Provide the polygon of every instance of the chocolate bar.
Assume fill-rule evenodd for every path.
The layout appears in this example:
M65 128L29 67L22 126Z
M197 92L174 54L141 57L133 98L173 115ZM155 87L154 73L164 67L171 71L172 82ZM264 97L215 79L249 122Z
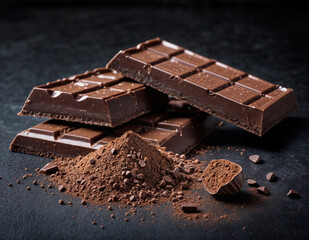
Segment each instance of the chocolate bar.
M163 40L157 38L152 40L147 41L127 50L119 52L107 65L110 69L117 70L125 76L152 87L164 93L182 100L199 109L222 119L257 135L261 136L298 107L296 97L292 89L282 87L278 86L209 58L199 55L181 47Z
M153 112L142 116L128 123L113 129L100 126L95 126L57 120L50 120L19 133L12 142L10 148L11 151L20 152L48 157L85 155L105 145L129 130L139 134L146 140L156 145L167 148L167 150L179 153L187 153L205 137L219 124L219 120L211 116L204 113L195 111L189 112L166 112L159 113Z
M104 68L100 68L92 71L88 71L83 74L76 75L39 86L35 87L30 94L19 115L30 115L54 119L78 122L103 126L114 127L119 125L139 116L149 112L153 108L167 102L167 97L163 94L142 84L133 82L119 73Z

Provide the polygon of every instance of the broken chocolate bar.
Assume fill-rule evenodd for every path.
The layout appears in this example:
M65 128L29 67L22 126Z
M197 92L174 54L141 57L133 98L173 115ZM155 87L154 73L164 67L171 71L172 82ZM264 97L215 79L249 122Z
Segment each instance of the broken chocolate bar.
M100 68L92 71L88 71L83 74L76 75L39 86L33 88L19 115L30 115L54 119L78 122L110 127L114 127L149 112L154 107L167 102L167 97L163 94L158 92L139 83L135 83L126 78L119 73L104 68Z
M50 120L19 133L12 142L10 148L13 151L49 157L62 156L70 156L85 155L105 145L116 138L121 136L126 131L131 130L150 142L156 145L167 148L167 150L179 153L188 152L195 146L219 124L219 120L204 113L195 111L190 113L177 112L149 113L121 126L114 129L98 126L93 126L56 120Z
M127 50L119 52L107 65L110 69L117 70L125 76L152 87L162 92L182 100L199 109L222 119L257 135L261 136L280 121L297 108L297 101L294 93L292 89L281 87L226 65L215 60L210 59L197 54L169 42L157 38L152 40L147 41Z

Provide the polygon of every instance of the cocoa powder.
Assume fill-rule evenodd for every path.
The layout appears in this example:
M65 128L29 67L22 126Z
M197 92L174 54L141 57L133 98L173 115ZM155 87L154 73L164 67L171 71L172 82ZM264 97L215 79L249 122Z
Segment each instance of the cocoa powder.
M173 202L185 201L182 191L189 189L192 183L200 178L196 173L201 172L200 163L178 156L171 152L167 152L163 149L149 143L144 140L138 135L129 130L123 135L102 148L83 157L69 158L56 158L53 162L60 170L49 178L57 184L65 187L66 192L82 199L88 202L103 204L109 202L119 202L125 205L147 205L161 203L169 200Z

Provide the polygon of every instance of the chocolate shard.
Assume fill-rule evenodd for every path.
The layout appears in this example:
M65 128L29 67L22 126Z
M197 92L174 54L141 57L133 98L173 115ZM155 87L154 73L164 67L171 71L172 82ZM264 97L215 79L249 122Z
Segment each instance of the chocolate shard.
M255 134L261 136L298 107L296 97L292 89L281 87L209 58L199 55L188 50L159 38L157 38L138 44L137 46L124 51L120 51L107 65L108 68L116 70L128 77L152 87L164 93L184 101L192 106L222 119Z
M142 84L133 82L119 73L103 68L99 68L92 71L88 71L83 74L75 75L71 77L62 79L39 86L33 88L19 115L29 115L41 117L85 123L102 126L115 127L148 112L152 109L161 106L167 102L167 97L163 94Z
M50 120L36 126L30 128L18 134L13 141L10 148L13 151L46 156L46 157L65 156L72 156L85 155L102 147L129 130L131 130L139 135L146 140L158 146L166 147L168 151L172 151L178 153L188 152L210 133L218 125L219 121L213 117L203 113L194 111L189 113L177 112L170 112L168 110L161 112L153 112L140 117L128 123L114 129L103 127L86 125L67 122L56 120ZM146 162L141 162L141 168Z
M52 174L58 171L58 167L53 163L47 163L44 167L39 170L39 173L43 174L48 175Z
M257 188L257 192L264 195L269 195L270 193L270 192L266 186L262 186Z
M269 181L273 181L277 178L275 174L276 173L270 172L267 174L266 175L266 179Z
M260 156L258 155L251 155L250 157L249 155L249 160L253 162L254 163L259 163L260 161Z
M299 192L296 191L292 189L291 188L287 194L288 197L293 198L300 198L301 197Z
M252 187L258 186L258 185L256 181L252 179L249 179L248 178L247 183L249 186L254 186Z
M183 203L181 206L181 210L186 213L196 213L197 211L197 205L194 203Z

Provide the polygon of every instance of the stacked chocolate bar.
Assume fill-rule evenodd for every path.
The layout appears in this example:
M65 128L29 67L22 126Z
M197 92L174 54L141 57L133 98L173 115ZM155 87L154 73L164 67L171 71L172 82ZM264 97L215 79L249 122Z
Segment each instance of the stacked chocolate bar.
M273 84L214 60L202 56L163 40L157 38L140 44L133 48L120 52L107 64L107 68L100 68L43 85L34 87L19 115L29 115L48 118L52 119L19 133L12 143L10 149L14 151L51 157L84 155L101 147L127 131L131 130L141 135L144 139L178 153L185 153L189 151L195 146L219 124L219 120L215 116L257 135L261 136L280 121L297 108L297 101L293 90Z

